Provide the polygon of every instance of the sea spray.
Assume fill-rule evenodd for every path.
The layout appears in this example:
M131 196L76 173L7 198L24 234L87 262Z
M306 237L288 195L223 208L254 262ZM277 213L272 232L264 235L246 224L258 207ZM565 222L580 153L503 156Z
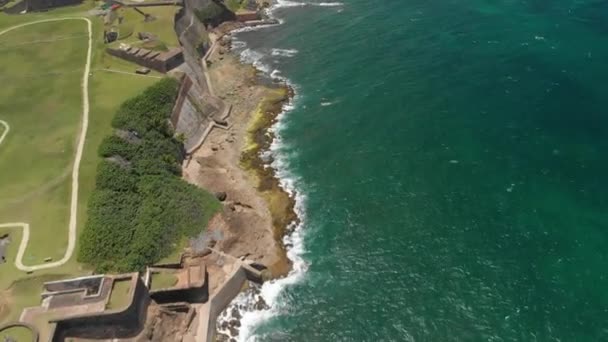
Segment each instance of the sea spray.
M261 285L253 284L247 289L241 292L222 313L218 318L218 332L226 337L240 341L256 341L255 329L269 319L280 314L284 308L280 298L281 294L286 287L300 282L305 276L308 266L307 261L302 257L306 250L304 244L306 220L305 210L306 204L306 196L301 185L301 181L290 169L289 160L294 157L290 147L283 142L283 132L287 125L288 114L296 107L301 95L298 91L298 86L285 77L281 75L281 70L264 62L264 57L289 58L294 57L299 51L293 48L273 48L265 53L249 48L246 42L240 40L234 35L243 32L260 31L276 24L243 28L233 31L232 44L232 51L239 55L241 62L252 65L265 76L276 82L284 83L293 91L293 95L288 102L283 105L282 111L278 114L276 123L267 130L274 138L268 151L260 151L263 160L271 160L270 167L272 167L282 189L286 191L295 201L294 210L298 219L287 227L283 242L287 252L287 257L292 263L292 268L286 277L268 281ZM342 2L323 2L319 3L278 0L275 5L266 10L267 15L274 16L276 10L282 8L311 6L328 7L344 6ZM279 25L285 22L279 18ZM329 102L322 105L330 105Z
M241 62L252 65L266 76L275 81L286 83L294 92L292 98L283 105L282 111L277 117L277 121L268 131L275 136L268 151L260 151L263 160L272 160L270 165L274 170L280 186L295 200L294 210L298 219L286 228L286 234L283 238L283 244L286 249L288 258L292 263L292 268L286 277L269 281L261 285L252 284L247 290L241 292L219 316L217 324L219 335L240 341L255 340L254 332L257 325L280 313L280 304L279 297L282 291L286 286L297 283L304 275L308 266L302 255L304 251L304 242L302 228L305 224L305 198L302 191L297 187L298 179L290 172L289 167L287 147L282 143L282 131L285 126L285 121L288 113L294 109L298 98L295 85L280 74L280 70L273 69L262 61L264 54L248 48L246 43L233 36L232 45L235 52L240 51L239 55ZM293 57L298 51L294 49L276 49L271 50L270 55L284 57ZM252 30L247 29L235 32L247 32ZM286 7L285 2L281 2L281 6ZM264 27L256 27L256 31Z
M287 146L283 144L281 137L287 114L294 109L298 98L296 94L290 101L283 105L283 111L279 114L277 122L269 130L275 137L268 151L262 151L263 154L270 154L272 162L270 166L274 169L280 185L295 201L294 210L298 218L296 222L292 223L286 230L286 234L283 238L283 244L287 251L287 256L292 263L292 268L286 277L269 281L261 285L252 284L248 289L240 293L222 313L218 318L218 333L230 338L235 338L239 341L246 341L255 340L253 334L258 325L281 312L281 304L279 297L282 291L286 286L294 284L301 280L307 270L308 266L302 256L305 250L304 245L304 233L303 228L306 222L305 211L305 196L298 186L299 180L289 169ZM291 88L294 88L293 84L289 84Z

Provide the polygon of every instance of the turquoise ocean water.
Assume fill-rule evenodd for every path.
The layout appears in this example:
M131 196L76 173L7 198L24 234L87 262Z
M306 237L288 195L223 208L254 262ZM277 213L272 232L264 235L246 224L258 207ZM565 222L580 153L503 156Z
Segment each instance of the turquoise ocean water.
M273 14L284 21L282 25L236 35L236 52L273 76L287 78L295 87L298 95L276 129L281 139L274 146L285 185L297 190L302 224L288 242L297 267L291 277L261 289L273 309L246 315L240 339L264 341L608 341L608 1L600 0L345 0L341 3L312 4L280 1Z

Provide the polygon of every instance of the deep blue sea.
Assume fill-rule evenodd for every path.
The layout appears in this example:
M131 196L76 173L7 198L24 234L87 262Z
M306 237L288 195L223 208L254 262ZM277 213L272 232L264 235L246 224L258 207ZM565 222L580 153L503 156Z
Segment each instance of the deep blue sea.
M276 78L286 78L298 94L275 129L279 137L273 149L285 186L296 191L302 223L287 241L296 268L289 278L264 286L262 293L273 309L246 315L239 339L263 341L608 341L608 0L350 0L321 4L281 1L273 12L284 24L235 35L235 52Z

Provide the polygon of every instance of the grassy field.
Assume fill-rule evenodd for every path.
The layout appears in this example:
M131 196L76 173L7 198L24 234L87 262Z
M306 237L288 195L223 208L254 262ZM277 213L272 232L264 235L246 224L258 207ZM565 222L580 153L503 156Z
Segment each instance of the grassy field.
M173 287L177 283L178 279L174 274L167 272L161 272L157 273L153 273L151 277L151 290L163 289Z
M131 279L120 279L113 282L112 290L106 308L107 310L120 309L124 308L129 304L131 285Z
M11 130L0 146L0 186L3 195L0 199L0 222L27 222L32 227L30 241L24 260L25 265L42 263L45 258L61 259L66 249L70 191L69 177L75 153L75 142L80 129L82 110L82 91L80 86L86 58L88 40L86 23L82 21L63 21L37 24L17 29L0 36L0 48L4 53L0 54L0 81L11 86L0 91L0 116L10 125Z
M29 342L33 341L34 335L33 337L32 331L24 327L13 327L5 330L0 331L0 338L11 338L18 342Z
M131 8L121 8L117 10L117 15L123 18L121 25L115 23L107 26L108 29L114 25L121 31L120 36L123 36L125 32L132 32L132 34L127 36L112 45L123 43L134 45L140 45L141 41L137 37L137 32L148 32L154 34L163 45L168 48L179 46L178 39L173 28L174 17L179 8L171 6L162 6L158 7L143 7L139 9L153 17L154 19L150 21L145 21L142 15Z
M86 25L83 20L38 24L14 30L0 37L0 78L6 85L0 95L0 119L8 122L11 129L0 149L0 223L15 221L30 222L31 236L24 260L25 264L38 263L48 256L58 261L64 253L68 234L70 175L81 117L82 96L80 86L87 46ZM109 68L132 72L135 66L122 61L114 60L105 56L102 38L103 24L100 18L90 17L93 24L93 58L89 83L90 109L89 127L80 172L80 187L78 205L78 229L80 233L86 219L86 205L94 185L98 158L96 152L102 138L111 132L110 121L121 102L137 94L158 79L106 72L100 69ZM42 282L89 273L87 269L75 261L75 256L63 266L27 274L16 269L14 261L21 235L21 231L11 230L12 242L8 249L7 263L0 265L0 323L17 319L23 307L39 305ZM90 1L80 6L70 7L43 13L11 16L0 13L0 30L19 24L42 19L82 15L93 6ZM52 39L60 38L53 42L35 42Z

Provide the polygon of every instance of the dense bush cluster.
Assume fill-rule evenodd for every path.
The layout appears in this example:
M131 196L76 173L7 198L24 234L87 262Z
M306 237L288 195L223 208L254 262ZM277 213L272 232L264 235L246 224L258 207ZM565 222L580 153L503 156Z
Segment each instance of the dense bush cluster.
M212 26L214 27L225 21L234 20L236 17L234 13L227 8L225 6L223 3L211 0L208 4L204 6L200 9L196 10L195 13L199 20L207 26Z
M184 236L195 236L205 228L210 217L220 206L213 196L194 186L187 183L180 178L180 165L184 157L183 145L174 137L168 121L179 87L177 80L167 78L162 80L139 95L123 103L114 118L112 125L117 131L116 135L108 136L99 147L99 155L104 158L98 168L95 189L91 196L88 207L88 220L82 233L78 259L82 262L92 265L99 271L135 271L154 263L172 253L175 244Z

